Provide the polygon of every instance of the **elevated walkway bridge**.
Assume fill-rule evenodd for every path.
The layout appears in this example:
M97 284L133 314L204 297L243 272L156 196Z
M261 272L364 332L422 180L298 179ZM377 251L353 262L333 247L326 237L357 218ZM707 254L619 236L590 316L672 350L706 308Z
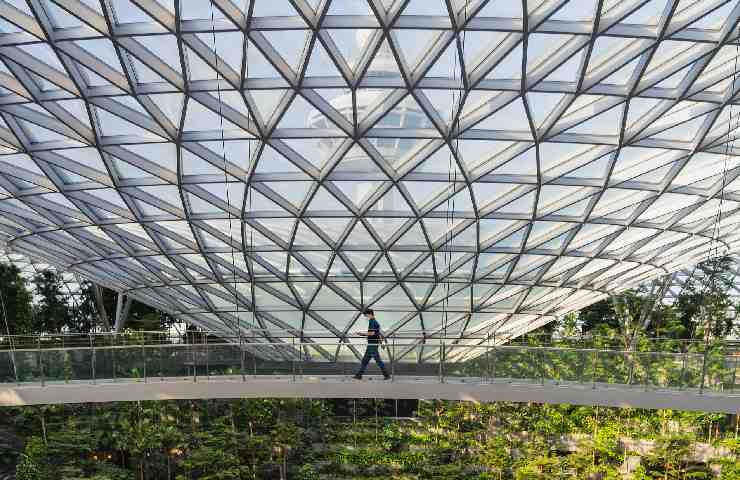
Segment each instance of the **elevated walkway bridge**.
M731 413L740 413L740 351L737 344L673 343L674 351L625 351L603 342L591 342L594 346L585 349L583 341L563 342L550 346L502 345L490 338L391 338L381 352L392 379L385 381L373 364L363 381L353 380L364 345L357 343L302 343L300 338L254 337L215 338L201 333L172 338L156 334L131 333L0 338L0 406L204 398L401 398L552 403L648 408L664 408Z

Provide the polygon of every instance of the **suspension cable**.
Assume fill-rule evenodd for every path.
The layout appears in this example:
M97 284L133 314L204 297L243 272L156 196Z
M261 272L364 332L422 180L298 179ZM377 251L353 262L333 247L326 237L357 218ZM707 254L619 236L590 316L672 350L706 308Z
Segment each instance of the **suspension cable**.
M452 150L451 148L448 157L448 185L452 185L446 201L446 210L445 214L447 226L447 232L445 237L449 236L445 244L444 258L447 267L445 284L446 289L444 298L442 302L443 314L443 335L446 339L449 320L449 311L450 283L454 245L454 217L456 190L458 170ZM459 133L460 117L465 97L463 93L465 83L463 79L464 73L464 62L466 31L464 27L468 19L468 0L466 0L464 6L464 15L462 37L458 34L458 38L460 42L460 52L454 56L453 73L453 80L456 80L458 65L460 69L460 79L464 87L458 92L457 99L453 92L451 111L453 116L450 133L455 135L455 150L459 155Z
M0 306L2 310L2 314L5 328L11 350L11 354L10 359L12 364L14 375L17 380L18 374L16 361L15 354L15 347L12 335L9 328L9 324L7 316L7 311L2 288L2 285L0 285Z
M219 69L220 57L219 59L215 28L215 10L213 0L209 0L210 8L211 29L214 52L215 67L218 102L219 123L223 165L225 190L229 233L229 238L233 280L233 293L236 312L236 322L232 324L232 328L235 328L237 335L241 336L240 321L239 300L237 290L237 279L233 228L230 195L229 182L227 170L228 166L227 155L225 145L225 135L223 115L223 106L221 86L221 77Z
M713 262L709 279L704 284L701 301L701 308L706 314L706 293L708 289L713 288L718 267L717 262L720 257L719 253L720 245L720 235L722 215L722 209L725 198L725 190L727 179L728 160L731 153L731 148L734 152L734 144L737 136L735 131L738 127L737 118L735 118L736 122L733 129L733 96L734 98L738 72L738 56L740 56L740 38L736 38L735 42L736 52L735 50L733 73L728 102L727 139L726 137L721 185L718 205L711 236L708 260ZM707 332L705 332L705 343L708 343L711 335L712 321L711 316L707 315Z

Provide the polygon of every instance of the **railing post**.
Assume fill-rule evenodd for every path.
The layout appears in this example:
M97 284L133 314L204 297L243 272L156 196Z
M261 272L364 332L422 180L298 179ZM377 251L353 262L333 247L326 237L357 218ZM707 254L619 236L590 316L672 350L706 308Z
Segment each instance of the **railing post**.
M117 371L115 358L116 348L114 344L113 344L115 340L116 337L110 336L111 342L110 349L111 353L111 357L112 373L114 382L117 381Z
M206 377L207 381L210 381L210 364L209 357L210 353L209 350L208 333L206 332L204 336L204 345L205 359L206 373Z
M391 366L391 382L395 382L395 351L396 353L395 344L395 335L391 340L391 346L389 350L389 358Z
M483 381L482 383L490 383L491 372L490 367L490 335L487 335L485 349L485 363L484 374L482 375Z
M650 379L651 373L652 359L648 358L647 364L645 367L645 373L644 390L647 391L649 390ZM652 351L651 354L652 356Z
M191 335L191 341L189 342L191 351L191 355L193 367L193 382L196 383L197 381L197 361L195 347L195 336L193 332Z
M91 369L92 383L96 385L96 354L92 332L89 335L89 340L91 352Z
M243 340L242 332L240 330L239 335L239 339L240 361L240 371L242 378L243 383L246 381L245 368L245 360L244 356L245 350Z
M492 365L492 374L491 383L494 383L497 377L497 370L496 372L497 364L497 352L496 348L495 339L492 347L493 358Z
M679 390L683 390L684 388L685 383L684 381L685 377L685 373L687 364L687 360L688 352L684 351L682 355L682 367L679 378Z
M439 381L440 383L444 383L444 373L443 366L445 351L445 346L444 339L440 339L440 346L439 369Z
M597 369L598 359L598 350L594 349L593 352L592 373L592 389L596 388Z
M706 383L705 381L706 379L707 362L707 358L709 347L706 343L704 351L702 367L701 380L699 394L703 394Z
M540 353L540 365L541 381L541 385L545 385L545 366L546 368L545 362L544 347L540 347L539 349Z
M257 369L256 360L256 356L253 352L252 354L253 372L253 377L256 381L257 375ZM253 341L254 340L254 332L252 332L253 337ZM257 343L254 341L251 343Z
M142 369L143 379L144 383L147 383L147 360L146 349L145 342L146 344L145 335L144 333L141 340L142 354L143 365Z
M41 346L41 339L40 334L37 338L37 343L38 359L41 378L41 385L45 387L45 376L44 371L43 358Z
M292 376L292 380L294 384L296 381L296 359L294 355L291 355ZM292 347L293 352L296 352L295 342L295 338L293 335L292 340L292 341L293 349Z

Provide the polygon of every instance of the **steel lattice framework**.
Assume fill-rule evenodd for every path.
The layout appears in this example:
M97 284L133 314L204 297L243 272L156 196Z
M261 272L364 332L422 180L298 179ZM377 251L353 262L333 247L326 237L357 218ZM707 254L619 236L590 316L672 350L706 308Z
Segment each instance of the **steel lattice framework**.
M386 330L519 335L608 294L699 261L714 252L738 250L739 164L733 142L737 124L730 115L740 84L733 81L740 4L736 1L598 0L394 0L212 0L0 0L0 238L15 252L42 259L202 326L231 333L255 328L321 331L345 340L361 306L374 306Z
M40 259L32 259L23 254L9 253L0 248L0 263L15 265L19 270L21 275L26 281L31 293L35 295L36 289L33 280L37 275L49 270L56 271L55 267ZM61 292L69 303L71 305L78 305L81 292L81 284L76 274L68 272L58 272L59 278L61 282ZM3 294L2 288L0 285L0 294Z
M667 289L663 298L663 302L667 304L673 303L688 288L695 292L701 292L702 287L711 279L706 279L707 273L695 266L688 266L673 273L669 287ZM736 255L730 256L731 263L729 266L729 270L726 274L728 286L724 289L724 282L717 282L722 288L720 291L728 296L731 303L728 314L737 319L737 307L740 303L740 258ZM708 274L711 278L711 269Z

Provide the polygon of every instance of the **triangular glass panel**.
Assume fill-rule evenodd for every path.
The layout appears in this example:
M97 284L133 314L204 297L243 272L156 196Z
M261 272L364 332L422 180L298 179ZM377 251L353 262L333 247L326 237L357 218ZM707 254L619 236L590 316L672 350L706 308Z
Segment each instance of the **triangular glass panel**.
M310 30L281 30L275 31L265 30L262 33L282 58L294 71L298 71L299 66L302 60L311 35Z

